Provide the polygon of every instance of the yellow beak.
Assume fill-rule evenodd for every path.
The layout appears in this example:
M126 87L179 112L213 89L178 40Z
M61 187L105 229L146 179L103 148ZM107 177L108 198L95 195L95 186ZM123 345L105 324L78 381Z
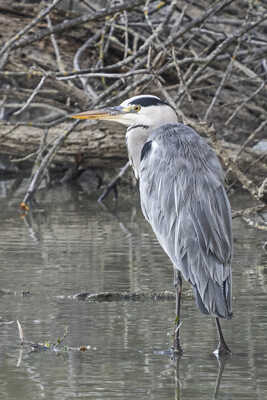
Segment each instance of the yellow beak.
M121 116L127 113L131 112L131 110L129 110L129 107L124 108L120 106L116 106L118 107L113 107L102 109L95 110L91 110L72 115L70 116L71 118L80 119L101 120L115 120L119 121Z

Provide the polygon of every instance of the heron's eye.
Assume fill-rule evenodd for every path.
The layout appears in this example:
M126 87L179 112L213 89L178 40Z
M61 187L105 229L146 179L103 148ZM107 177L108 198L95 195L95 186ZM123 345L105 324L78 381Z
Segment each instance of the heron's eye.
M133 105L133 111L138 112L141 110L141 106L139 105Z

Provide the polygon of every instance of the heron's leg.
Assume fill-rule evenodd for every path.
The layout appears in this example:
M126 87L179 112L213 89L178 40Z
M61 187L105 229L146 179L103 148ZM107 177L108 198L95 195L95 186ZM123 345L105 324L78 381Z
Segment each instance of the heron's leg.
M218 348L217 347L218 356L223 356L231 354L231 351L227 345L225 341L223 336L222 331L219 320L220 319L216 317L215 322L216 320L216 324L219 341Z
M180 332L181 320L180 315L181 305L182 285L182 277L180 271L179 272L175 266L174 268L174 284L176 291L176 317L175 321L174 342L174 351L181 354L182 353L182 349L180 343Z

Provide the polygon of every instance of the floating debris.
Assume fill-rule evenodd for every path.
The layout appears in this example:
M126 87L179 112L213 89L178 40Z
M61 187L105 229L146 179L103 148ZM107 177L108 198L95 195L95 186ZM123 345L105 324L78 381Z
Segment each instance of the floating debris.
M158 292L152 291L145 292L141 291L135 292L101 292L97 293L83 292L75 294L73 298L80 300L85 300L93 302L101 302L124 301L145 301L149 300L158 301L166 301L175 300L175 293L168 290ZM189 290L183 292L183 297L188 298L193 298L192 292L193 291Z
M35 342L31 342L25 341L25 339L21 323L17 319L17 323L19 334L20 342L21 346L28 346L30 347L32 352L36 352L51 351L58 353L58 352L79 351L85 352L86 351L91 349L91 345L82 345L78 347L71 347L67 346L63 343L69 332L67 327L65 330L63 337L58 337L56 343L44 342L45 343ZM17 364L18 367L21 364L22 354L20 354L20 358ZM97 348L93 348L94 351Z

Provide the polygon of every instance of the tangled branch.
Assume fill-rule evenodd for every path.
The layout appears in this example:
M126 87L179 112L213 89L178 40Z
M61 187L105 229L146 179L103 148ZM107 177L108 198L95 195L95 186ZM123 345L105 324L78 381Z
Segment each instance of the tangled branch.
M26 19L10 20L9 37L0 50L0 71L3 97L1 101L3 112L2 125L4 142L6 147L13 145L20 126L48 128L50 132L65 121L68 113L91 107L100 107L117 103L132 95L145 92L159 95L175 107L181 120L190 124L202 134L208 137L230 173L232 182L239 182L257 201L266 202L266 193L264 181L266 177L267 163L265 155L253 152L251 148L265 138L267 114L265 107L267 69L266 65L267 45L266 35L267 21L267 10L264 2L236 0L202 0L198 2L176 1L127 0L119 2L111 1L105 9L94 9L85 2L68 11L63 8L60 0L51 1L43 10L39 4L32 7L31 22ZM32 154L40 169L34 168L33 182L40 182L51 161L57 154L65 140L53 139L41 153L38 148L25 151L21 158ZM118 140L114 146L107 135L103 135L100 148L95 144L95 156L90 155L88 165L99 165L100 151L104 143L115 159L121 157L123 163L126 153L122 157ZM39 186L32 185L24 200L26 204L32 192ZM43 112L39 114L34 113L41 103ZM81 145L82 153L91 152ZM228 146L238 146L233 153Z

